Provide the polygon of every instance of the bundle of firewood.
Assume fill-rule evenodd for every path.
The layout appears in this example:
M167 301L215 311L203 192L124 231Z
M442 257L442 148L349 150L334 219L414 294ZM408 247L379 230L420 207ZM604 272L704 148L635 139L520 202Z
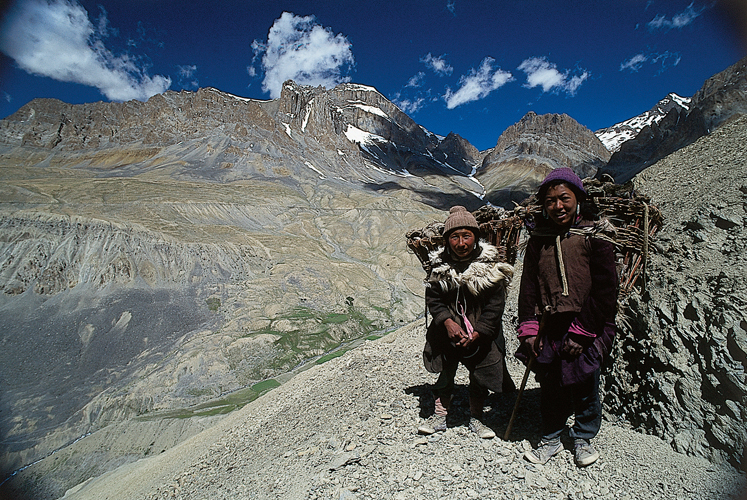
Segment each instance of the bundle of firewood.
M630 293L636 285L645 283L645 265L652 247L651 240L663 225L663 218L659 209L649 203L649 199L634 192L631 186L585 180L585 186L589 195L582 212L594 214L594 218L607 219L609 230L594 235L614 243L617 251L621 298ZM520 247L521 229L526 225L532 226L533 219L541 217L542 207L537 204L536 198L532 196L511 210L490 206L484 206L473 212L484 239L498 248L501 261L511 264L515 263ZM406 235L408 248L417 256L427 274L431 272L429 253L445 243L443 236L444 223L434 221L423 228L409 231Z
M645 268L648 257L653 247L650 242L663 225L663 217L660 210L655 206L650 204L648 199L641 196L633 195L629 198L606 197L592 197L589 201L597 206L599 215L609 220L616 228L615 241L619 259L619 290L621 297L629 294L638 283L645 287Z

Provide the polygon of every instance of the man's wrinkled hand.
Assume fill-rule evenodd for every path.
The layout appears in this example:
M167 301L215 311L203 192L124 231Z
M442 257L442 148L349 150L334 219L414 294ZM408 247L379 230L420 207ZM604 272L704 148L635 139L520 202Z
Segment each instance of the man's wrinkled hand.
M447 319L444 323L450 341L459 346L462 340L468 337L467 335L458 323L451 319Z
M583 351L583 346L574 339L572 335L568 335L565 340L562 347L562 352L567 354L573 357L579 356Z
M541 348L541 341L537 343L537 338L536 334L531 336L527 336L522 338L521 350L536 357L539 355L539 351Z

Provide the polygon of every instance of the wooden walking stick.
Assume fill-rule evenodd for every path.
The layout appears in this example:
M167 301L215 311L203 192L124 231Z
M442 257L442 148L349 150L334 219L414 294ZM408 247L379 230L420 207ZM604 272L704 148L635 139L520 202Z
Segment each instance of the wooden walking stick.
M530 371L536 358L534 353L537 342L539 342L540 336L544 329L547 318L549 315L549 306L546 306L541 318L538 330L538 334L535 340L535 344L531 350L529 358L520 386L514 406L503 440L508 441L513 424L515 419L522 395L526 385Z

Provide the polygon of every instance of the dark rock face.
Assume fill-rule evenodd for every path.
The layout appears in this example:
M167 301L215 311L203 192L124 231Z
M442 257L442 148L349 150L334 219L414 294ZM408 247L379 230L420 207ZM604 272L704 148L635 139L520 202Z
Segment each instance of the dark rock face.
M693 108L700 109L706 126L709 133L735 116L747 114L747 56L734 65L708 79L692 99Z
M486 188L488 201L497 204L505 204L511 201L520 201L533 192L547 173L554 168L569 167L582 177L593 176L599 167L605 164L610 157L610 153L592 131L581 125L569 116L556 114L539 115L530 111L517 123L508 128L499 138L495 147L485 158L477 176Z
M747 140L747 117L723 126L694 144L680 150L649 168L634 180L636 189L650 196L664 214L665 224L656 244L659 249L652 257L648 269L648 286L641 297L631 296L622 311L626 320L620 325L611 374L607 377L605 405L610 413L640 429L662 437L677 451L743 467L747 430L744 425L747 414L747 300L747 264L743 250L747 244L747 184L747 159L743 145Z
M613 154L608 163L601 171L610 175L619 183L628 181L636 174L671 153L694 142L734 117L747 113L747 57L707 80L699 91L692 97L689 110L674 108L669 111L665 118L642 129L635 138L622 143L619 150Z

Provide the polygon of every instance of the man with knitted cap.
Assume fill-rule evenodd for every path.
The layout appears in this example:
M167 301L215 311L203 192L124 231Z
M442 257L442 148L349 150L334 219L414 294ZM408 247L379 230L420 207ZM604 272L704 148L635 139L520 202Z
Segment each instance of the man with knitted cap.
M613 244L599 236L601 221L587 220L580 206L587 196L581 180L570 168L562 167L551 171L540 185L537 196L543 214L537 217L525 249L518 304L518 334L521 345L515 355L533 368L540 386L540 417L542 437L536 448L527 451L524 456L529 462L542 465L565 449L560 437L566 430L569 415L574 415L573 423L567 431L574 444L574 458L577 465L583 467L593 464L601 455L591 443L600 429L602 413L599 394L600 370L603 360L609 354L614 336L617 295L616 259Z
M447 421L454 388L454 379L460 362L469 370L469 397L470 413L469 428L480 437L486 439L494 437L496 433L483 423L484 401L490 391L497 392L514 387L505 365L505 341L503 336L502 321L507 287L513 274L513 267L500 261L497 247L479 239L480 229L475 217L462 206L453 206L444 224L444 244L429 254L432 271L426 279L426 303L432 319L426 333L426 342L423 354L425 368L430 372L440 374L433 388L435 399L435 413L417 429L420 434L429 434L445 431L451 422Z

